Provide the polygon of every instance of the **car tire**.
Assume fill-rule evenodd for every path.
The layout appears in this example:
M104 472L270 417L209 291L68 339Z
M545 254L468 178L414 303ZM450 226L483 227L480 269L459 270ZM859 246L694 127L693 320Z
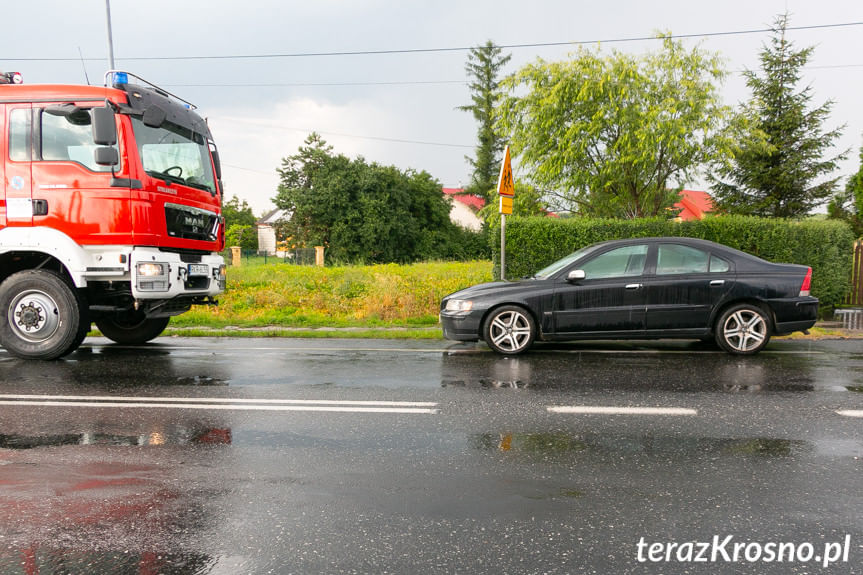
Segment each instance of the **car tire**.
M752 304L737 304L723 311L715 325L715 338L717 343L721 348L729 353L739 355L751 355L759 352L768 344L772 331L771 321L768 313L759 306Z
M505 355L517 355L529 349L536 337L537 333L536 323L530 313L525 309L519 306L508 305L495 309L490 313L485 322L483 332L484 339L491 349L498 353Z
M68 354L75 350L86 335L88 326L86 306L75 289L65 278L54 272L46 270L30 270L16 273L8 277L0 286L0 344L12 355L26 359L53 360Z
M145 343L159 336L168 325L171 317L149 318L139 313L130 313L123 316L110 316L97 319L95 323L100 332L106 337L117 343L129 345L136 345Z

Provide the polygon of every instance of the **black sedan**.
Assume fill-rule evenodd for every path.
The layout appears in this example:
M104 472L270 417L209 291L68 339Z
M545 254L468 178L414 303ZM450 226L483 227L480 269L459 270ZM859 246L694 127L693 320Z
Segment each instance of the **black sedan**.
M688 238L670 237L609 241L585 247L520 281L505 281L476 285L444 297L440 314L445 338L462 341L484 340L495 352L511 355L526 351L537 340L690 338L715 341L722 349L734 354L754 354L765 348L771 336L810 329L816 321L818 300L810 296L811 268L799 265L771 263L743 252L712 242Z

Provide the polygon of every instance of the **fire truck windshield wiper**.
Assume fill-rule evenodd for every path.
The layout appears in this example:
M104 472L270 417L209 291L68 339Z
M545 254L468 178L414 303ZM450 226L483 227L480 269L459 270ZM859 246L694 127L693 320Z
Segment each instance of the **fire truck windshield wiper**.
M189 178L183 183L187 186L213 193L213 189L209 186L200 182L194 181L194 178Z
M164 180L166 183L169 182L185 184L185 180L183 178L166 173L153 170L145 170L148 175L155 178Z

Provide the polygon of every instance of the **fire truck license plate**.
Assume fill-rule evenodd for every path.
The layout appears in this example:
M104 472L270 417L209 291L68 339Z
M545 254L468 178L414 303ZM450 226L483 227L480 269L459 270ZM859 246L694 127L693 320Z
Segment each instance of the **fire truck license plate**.
M207 264L188 264L188 274L191 276L204 276L208 275L209 270Z

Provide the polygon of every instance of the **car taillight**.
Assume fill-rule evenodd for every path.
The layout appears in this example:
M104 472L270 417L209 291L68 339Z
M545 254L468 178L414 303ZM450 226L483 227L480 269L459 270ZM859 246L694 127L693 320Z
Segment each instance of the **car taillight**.
M808 270L802 285L800 289L799 296L801 297L810 295L810 288L812 273L811 266Z

